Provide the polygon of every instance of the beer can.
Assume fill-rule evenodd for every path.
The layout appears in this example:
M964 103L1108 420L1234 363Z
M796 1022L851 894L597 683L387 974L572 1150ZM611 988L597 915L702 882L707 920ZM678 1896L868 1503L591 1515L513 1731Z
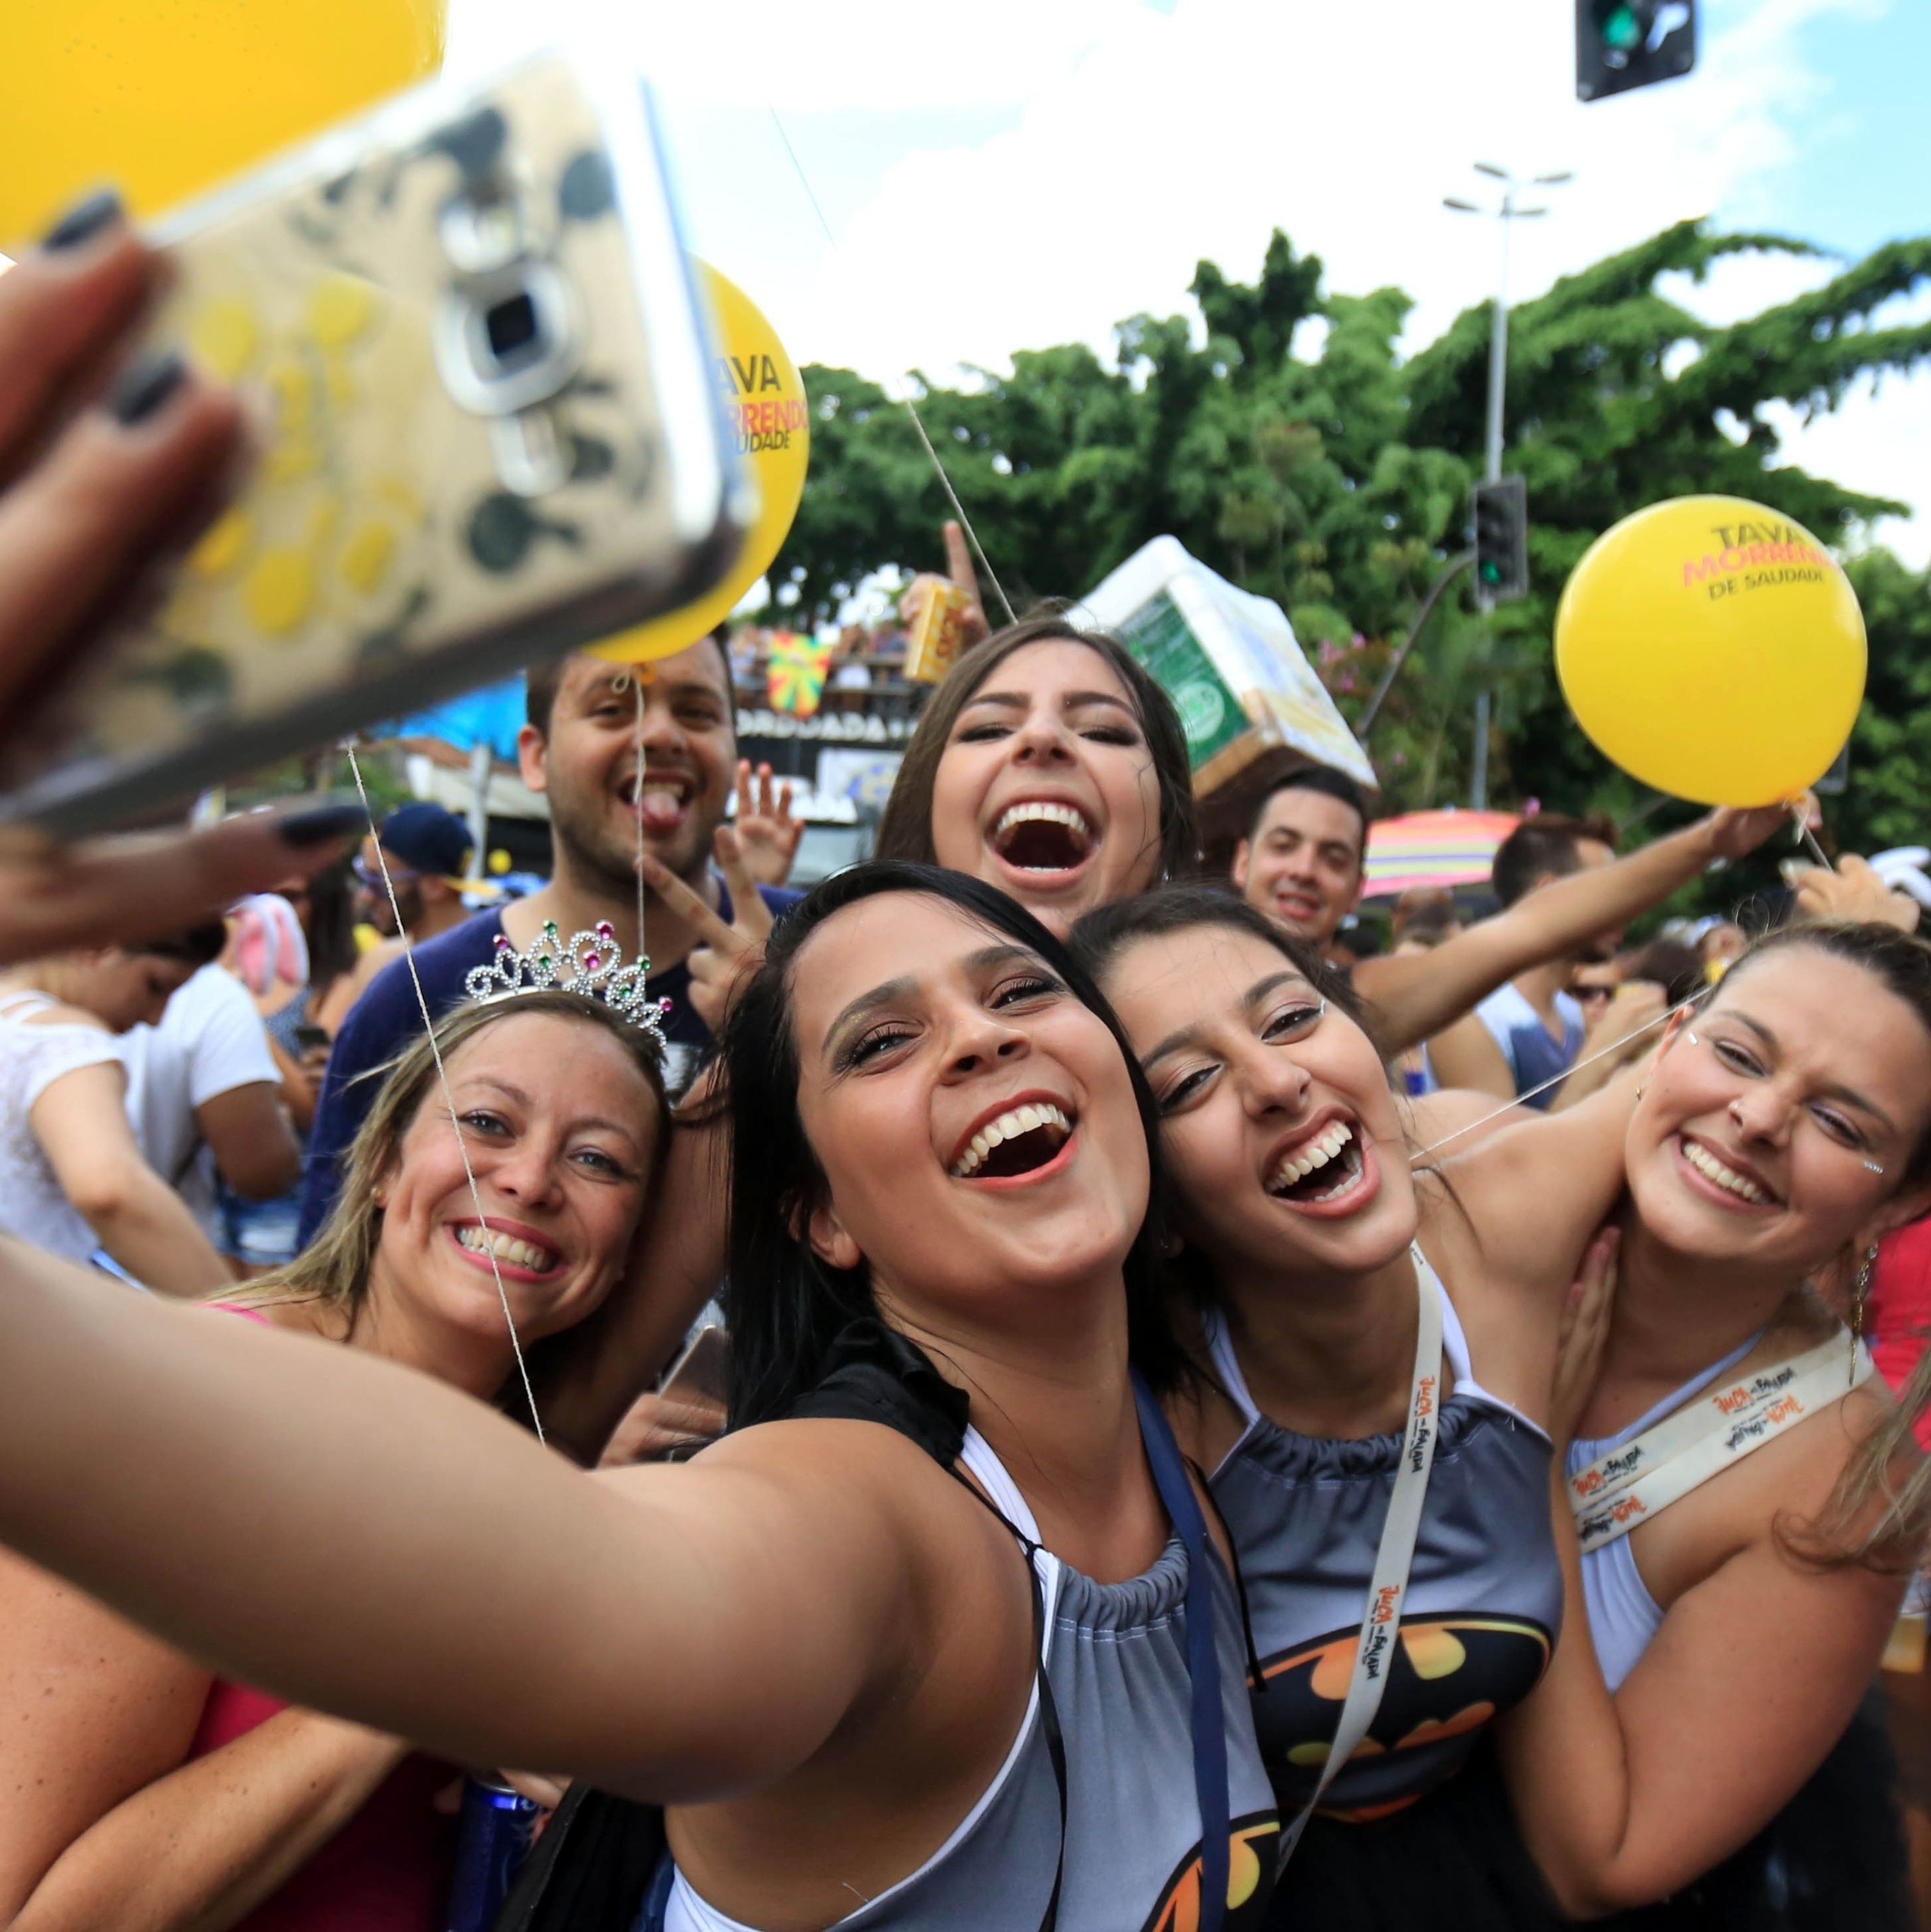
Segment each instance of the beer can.
M934 583L924 598L908 632L904 674L909 680L935 683L943 680L957 657L965 617L972 602L968 592L951 583Z
M491 1932L518 1870L530 1850L535 1824L543 1808L501 1783L472 1778L464 1780L455 1868L445 1922L445 1932Z

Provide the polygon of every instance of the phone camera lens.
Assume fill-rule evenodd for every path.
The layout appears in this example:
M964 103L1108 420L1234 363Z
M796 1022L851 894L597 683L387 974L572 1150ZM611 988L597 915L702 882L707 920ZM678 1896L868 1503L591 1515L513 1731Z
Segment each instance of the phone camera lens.
M528 291L521 291L490 307L484 318L486 337L491 353L499 363L511 366L529 361L541 350L540 322L535 304Z

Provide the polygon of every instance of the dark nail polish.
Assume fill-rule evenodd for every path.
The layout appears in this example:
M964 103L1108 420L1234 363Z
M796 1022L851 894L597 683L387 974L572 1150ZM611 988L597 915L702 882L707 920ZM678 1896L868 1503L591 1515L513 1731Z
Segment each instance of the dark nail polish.
M169 351L145 356L124 370L114 382L106 399L106 408L112 417L124 427L133 427L149 418L166 404L185 380L187 366L178 352Z
M94 192L70 206L43 236L40 245L44 250L55 252L76 248L110 224L122 218L123 209L120 197L112 188Z
M305 848L343 838L367 826L367 814L358 801L331 803L289 814L278 821L276 829L283 842L298 848Z

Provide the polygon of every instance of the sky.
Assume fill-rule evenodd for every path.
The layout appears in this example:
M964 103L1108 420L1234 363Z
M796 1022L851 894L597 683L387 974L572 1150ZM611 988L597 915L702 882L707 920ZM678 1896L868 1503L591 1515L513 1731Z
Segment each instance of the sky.
M1573 98L1571 8L1566 0L1491 0L1456 10L1415 0L979 0L968 10L877 0L730 0L725 5L622 0L450 0L449 70L470 73L578 28L613 34L650 75L662 102L695 244L766 310L795 358L851 367L888 382L907 369L1008 368L1013 350L1084 339L1105 352L1120 319L1192 310L1185 290L1200 257L1250 280L1274 226L1326 262L1330 289L1351 292L1394 283L1416 298L1406 345L1419 348L1498 279L1498 224L1443 209L1445 194L1479 199L1478 159L1528 175L1570 169L1576 179L1546 194L1547 217L1515 225L1509 288L1513 298L1686 215L1798 235L1851 260L1888 239L1931 232L1931 133L1921 92L1931 60L1931 7L1923 0L1704 0L1699 68L1688 80L1584 106ZM1873 532L1919 563L1931 559L1931 371L1866 390L1818 422L1780 420L1792 458L1856 487L1924 507ZM1831 263L1737 262L1680 297L1723 320L1827 279ZM1929 293L1900 313L1931 316Z

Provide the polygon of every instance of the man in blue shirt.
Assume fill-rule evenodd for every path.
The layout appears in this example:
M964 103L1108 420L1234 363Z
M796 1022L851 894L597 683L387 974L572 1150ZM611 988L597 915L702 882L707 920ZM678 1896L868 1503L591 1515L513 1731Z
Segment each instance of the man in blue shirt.
M734 910L710 860L731 789L735 758L735 706L724 644L715 633L670 657L634 668L580 653L529 674L526 722L519 734L518 760L525 782L549 798L554 868L550 884L526 899L479 913L414 950L416 971L432 1016L438 1016L464 998L466 974L493 959L499 933L526 952L550 920L565 938L607 920L628 956L637 949L638 828L645 849L730 922ZM304 1246L325 1220L339 1186L338 1164L373 1102L382 1070L422 1034L423 1021L406 959L385 967L354 1006L334 1042L310 1137L298 1239ZM690 1003L688 956L703 939L694 925L652 893L646 897L644 924L652 990L672 1002L664 1024L673 1048L673 1090L686 1081L709 1031ZM800 896L779 888L758 888L774 913ZM639 690L643 700L641 770L637 760Z

